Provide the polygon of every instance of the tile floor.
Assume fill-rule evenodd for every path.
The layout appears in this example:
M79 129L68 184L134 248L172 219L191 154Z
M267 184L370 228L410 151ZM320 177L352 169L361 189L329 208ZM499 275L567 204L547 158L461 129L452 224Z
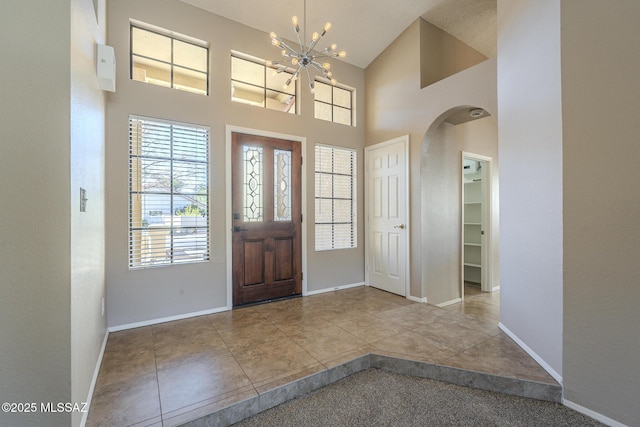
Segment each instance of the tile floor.
M217 410L307 376L330 369L369 353L434 364L548 384L557 384L545 371L498 328L499 310L499 292L482 293L469 284L464 302L441 308L412 301L367 286L242 308L220 313L113 333L109 337L90 408L87 426L165 426L187 421L204 410Z

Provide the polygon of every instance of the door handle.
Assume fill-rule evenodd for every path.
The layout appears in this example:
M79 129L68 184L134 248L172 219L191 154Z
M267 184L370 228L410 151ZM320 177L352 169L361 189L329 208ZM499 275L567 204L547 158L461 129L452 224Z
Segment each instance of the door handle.
M403 224L399 224L401 225L395 225L394 228L405 229L405 225Z
M237 232L248 231L247 229L242 228L238 226L234 226L233 230L235 231L233 232Z

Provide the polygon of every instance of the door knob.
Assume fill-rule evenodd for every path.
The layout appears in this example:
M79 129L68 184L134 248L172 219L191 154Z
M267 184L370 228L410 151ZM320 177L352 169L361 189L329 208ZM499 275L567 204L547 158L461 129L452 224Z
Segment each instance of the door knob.
M394 226L394 228L405 229L405 225L403 224L398 225Z

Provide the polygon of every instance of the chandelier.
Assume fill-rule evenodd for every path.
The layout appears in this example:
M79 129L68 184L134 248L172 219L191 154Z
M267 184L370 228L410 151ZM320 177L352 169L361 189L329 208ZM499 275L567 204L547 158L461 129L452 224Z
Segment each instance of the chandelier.
M321 33L314 32L312 36L311 43L307 46L306 33L303 31L301 36L301 30L297 16L292 16L292 23L296 33L299 45L299 51L291 47L272 31L270 34L272 45L281 48L281 53L284 59L280 61L267 61L267 66L278 66L277 73L282 73L290 65L295 69L294 73L284 84L285 89L293 82L295 82L303 70L306 72L310 91L314 93L314 80L311 74L311 69L315 74L317 72L330 81L334 86L337 82L330 69L332 65L328 62L321 62L323 58L343 58L347 55L345 51L337 52L337 44L332 44L317 53L314 49L322 37L327 33L331 26L331 23L327 22L324 26ZM304 2L304 25L306 30L306 0Z

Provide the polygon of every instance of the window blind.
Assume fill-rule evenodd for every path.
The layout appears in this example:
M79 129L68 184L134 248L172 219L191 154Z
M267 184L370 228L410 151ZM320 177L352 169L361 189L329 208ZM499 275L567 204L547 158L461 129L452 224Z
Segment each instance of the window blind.
M210 247L209 236L209 196L208 191L209 173L208 156L209 128L135 116L131 116L129 122L129 265L131 269L179 263L200 262L209 260Z
M354 150L317 144L315 148L315 247L317 251L357 247L356 198L356 154Z

